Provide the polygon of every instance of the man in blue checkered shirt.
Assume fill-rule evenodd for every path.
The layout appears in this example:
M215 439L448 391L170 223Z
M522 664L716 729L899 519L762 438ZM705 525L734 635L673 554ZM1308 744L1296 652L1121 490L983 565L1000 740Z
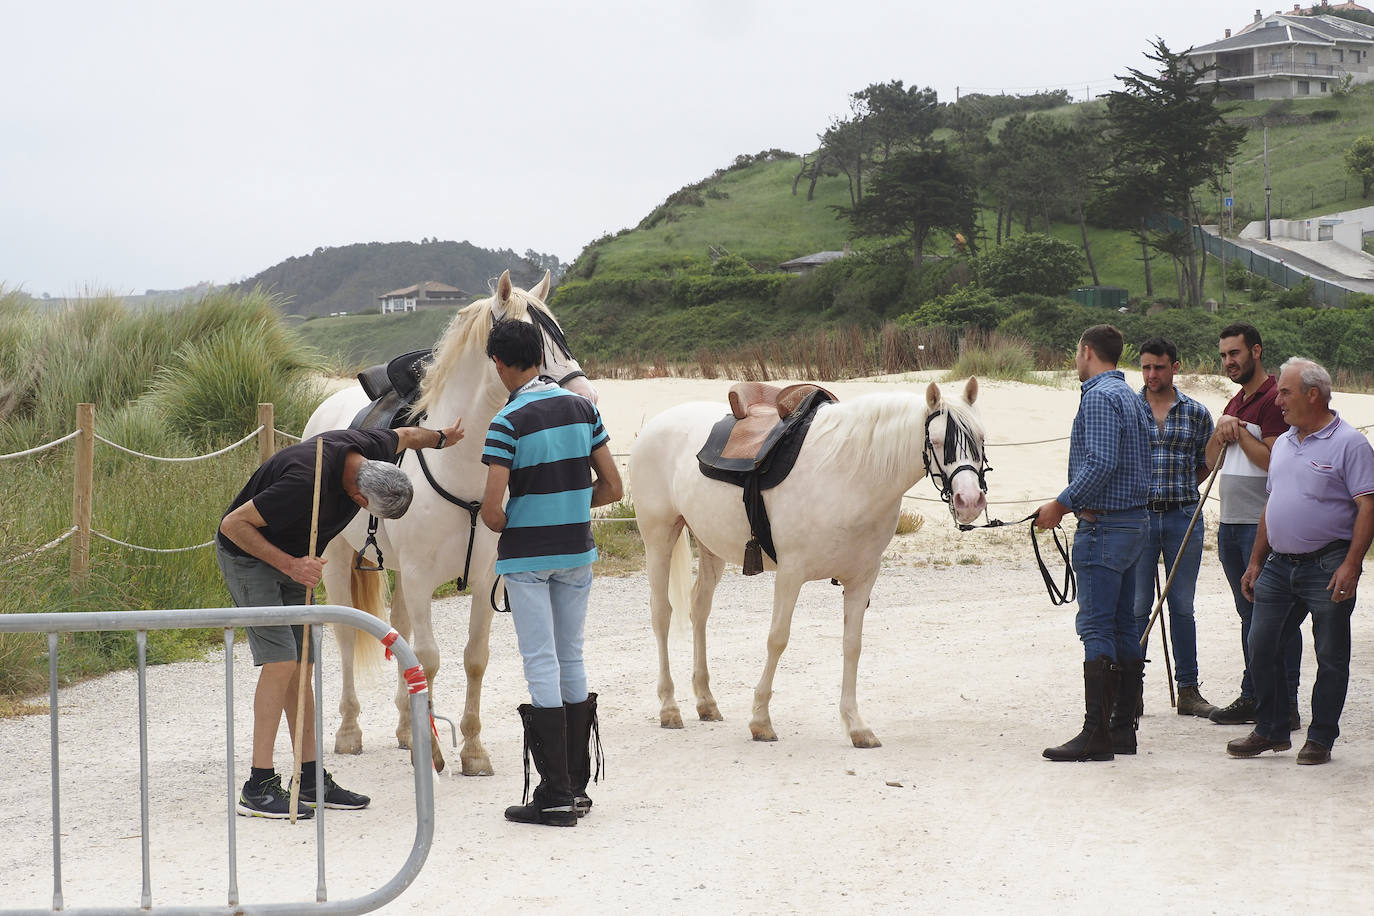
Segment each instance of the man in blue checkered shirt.
M1204 524L1200 515L1193 521L1198 505L1198 482L1207 478L1206 445L1214 430L1213 418L1203 405L1177 390L1172 381L1179 367L1177 348L1164 337L1153 337L1140 344L1140 364L1144 383L1141 393L1154 418L1151 433L1152 481L1148 506L1150 529L1145 551L1135 567L1135 615L1140 634L1144 634L1154 603L1157 583L1168 581L1168 571L1176 567L1167 597L1178 693L1177 714L1207 718L1216 707L1200 696L1193 597L1203 552ZM1157 572L1161 554L1165 572ZM1138 722L1139 708L1130 717ZM1114 722L1114 737L1120 731Z
M1114 752L1109 720L1121 684L1121 664L1140 666L1141 653L1134 616L1134 565L1143 552L1148 531L1147 503L1150 489L1150 414L1142 399L1130 388L1117 366L1125 343L1119 330L1109 325L1096 325L1083 332L1074 357L1082 389L1080 407L1072 427L1068 465L1068 485L1058 497L1038 508L1034 524L1041 529L1054 528L1071 511L1079 520L1071 551L1078 584L1077 632L1084 645L1085 719L1081 734L1062 745L1045 749L1042 755L1054 761L1113 760Z

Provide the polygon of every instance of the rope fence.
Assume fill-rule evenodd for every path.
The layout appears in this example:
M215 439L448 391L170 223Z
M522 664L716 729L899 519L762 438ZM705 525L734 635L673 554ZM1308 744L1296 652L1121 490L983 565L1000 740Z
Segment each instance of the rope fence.
M89 575L91 538L95 538L133 550L164 554L187 552L213 546L214 540L183 547L161 548L130 543L93 529L91 513L94 484L94 444L98 442L131 456L167 463L189 463L222 456L255 440L259 443L260 460L264 461L275 452L275 434L297 441L300 437L276 430L273 424L274 405L267 403L258 404L258 426L242 439L228 446L205 454L182 457L157 456L134 450L95 433L95 410L93 404L77 404L76 430L50 442L21 451L0 456L0 460L34 455L74 440L76 449L73 488L73 525L49 542L6 561L11 563L32 558L71 539L71 576L74 582L82 583Z
M67 540L72 540L72 575L74 580L83 580L89 571L89 545L92 537L129 549L152 553L167 554L187 552L213 546L214 540L183 547L161 548L129 543L92 528L90 514L93 479L93 443L98 442L131 456L168 463L189 463L222 456L256 439L259 443L261 461L265 461L275 450L275 435L293 442L300 442L302 437L273 427L273 404L259 404L259 424L253 431L233 444L206 454L182 457L158 456L137 451L94 433L94 404L80 404L77 409L77 428L72 432L46 443L21 451L0 455L0 460L33 456L74 440L77 444L77 465L74 486L74 524L53 540L6 561L11 563L28 559L56 547ZM1067 441L1070 436L1060 436L1046 439L987 444L989 448L1025 447ZM1045 499L1026 499L990 501L988 506L1011 506L1047 502L1050 497ZM591 521L601 523L635 523L638 519L630 517L593 517ZM902 499L925 503L942 503L940 498L904 495ZM612 457L623 461L629 458L629 453L612 453ZM1354 427L1362 431L1374 428L1372 423ZM1219 497L1208 495L1210 501L1219 501Z

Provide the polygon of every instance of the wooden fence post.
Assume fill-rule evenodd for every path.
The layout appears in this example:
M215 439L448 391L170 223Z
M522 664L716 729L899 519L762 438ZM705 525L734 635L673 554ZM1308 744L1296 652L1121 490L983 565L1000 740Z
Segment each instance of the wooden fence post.
M258 423L262 428L259 435L260 464L265 462L275 453L274 410L274 405L270 403L258 403Z
M76 588L83 588L88 580L90 553L93 484L94 422L95 411L93 403L77 404L76 424L81 434L76 438L73 493L73 523L76 529L72 543L70 569L71 580Z

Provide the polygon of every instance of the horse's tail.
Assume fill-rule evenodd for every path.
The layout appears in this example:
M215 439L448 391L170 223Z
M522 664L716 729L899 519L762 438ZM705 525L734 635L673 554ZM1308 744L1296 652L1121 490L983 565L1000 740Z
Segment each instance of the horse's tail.
M684 631L686 622L690 620L691 584L691 570L692 558L687 527L684 525L673 549L670 562L668 585L668 595L672 611L672 628L680 632Z
M375 563L364 558L357 558L357 562L350 568L350 589L352 606L385 621L388 595L387 576ZM358 630L354 643L354 670L372 676L381 671L383 655L382 644L370 634ZM363 565L365 569L358 569L356 565Z

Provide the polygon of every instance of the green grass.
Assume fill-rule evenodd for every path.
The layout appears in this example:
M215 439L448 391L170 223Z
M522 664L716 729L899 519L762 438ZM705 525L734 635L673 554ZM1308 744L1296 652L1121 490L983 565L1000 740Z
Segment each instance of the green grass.
M832 205L849 206L847 183L843 177L824 178L817 184L815 200L806 201L807 181L800 182L795 197L791 192L792 181L801 166L799 158L765 163L729 172L707 183L711 192L726 196L703 195L703 206L680 205L671 209L673 217L651 228L629 232L601 244L595 272L599 276L645 272L671 272L687 259L708 260L713 246L744 257L757 267L768 269L786 260L824 250L841 250L847 237L847 223L837 219Z
M296 326L301 339L320 353L329 366L340 373L351 375L362 369L388 361L392 357L415 350L433 347L458 309L428 308L401 314L367 314L311 319Z
M114 298L91 300L56 313L37 313L15 295L0 293L0 455L23 450L55 440L74 429L76 403L91 402L96 410L95 431L106 439L156 456L183 457L207 453L235 441L257 425L257 402L273 402L278 428L299 429L319 398L312 385L316 357L282 324L275 300L260 294L215 293L173 311L131 313ZM16 561L72 527L74 446L66 444L35 455L6 461L0 479L0 562L6 565L0 613L216 607L230 604L211 548L166 554L144 552L92 538L89 580L82 588L73 585L69 576L70 541ZM254 442L206 461L170 463L129 456L97 441L95 455L92 528L113 539L151 548L182 548L210 541L223 511L259 462ZM135 658L133 633L63 635L59 648L60 676L65 682L129 666ZM47 680L46 643L23 634L0 637L0 696L12 701L40 690ZM170 630L149 633L148 659L154 664L194 656L220 641L218 632Z

